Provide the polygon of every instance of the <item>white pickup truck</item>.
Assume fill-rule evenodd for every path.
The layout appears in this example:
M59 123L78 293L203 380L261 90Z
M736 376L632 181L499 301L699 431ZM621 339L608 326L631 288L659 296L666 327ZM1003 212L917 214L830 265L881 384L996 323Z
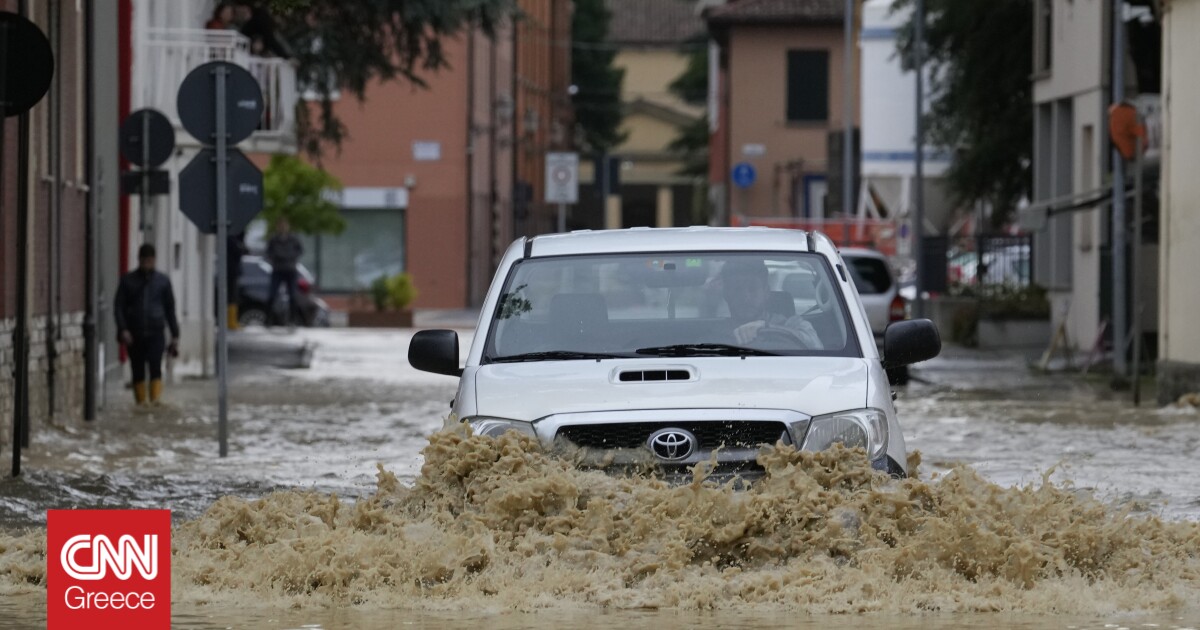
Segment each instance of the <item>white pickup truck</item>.
M687 478L690 465L715 459L714 477L751 479L762 472L755 459L761 446L781 441L801 449L822 450L837 442L864 449L876 468L897 476L907 475L905 446L884 370L928 359L940 352L939 334L929 320L905 320L888 325L879 348L847 263L823 234L781 229L692 227L577 232L517 239L504 255L488 293L465 365L460 365L457 333L447 330L419 331L409 347L409 362L416 368L461 379L449 422L469 423L477 434L496 436L514 430L535 437L544 448L572 454L580 465L619 470L650 465L667 478Z

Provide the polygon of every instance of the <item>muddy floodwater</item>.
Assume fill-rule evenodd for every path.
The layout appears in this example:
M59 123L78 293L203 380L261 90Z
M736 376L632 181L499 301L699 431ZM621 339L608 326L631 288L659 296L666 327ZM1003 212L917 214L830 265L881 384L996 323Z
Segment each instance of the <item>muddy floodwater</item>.
M104 421L86 429L37 433L21 479L0 481L0 628L45 625L45 510L56 508L168 508L173 511L172 604L174 627L372 628L419 627L547 628L617 626L760 628L775 627L1012 628L1200 628L1200 414L1189 408L1134 408L1095 380L1030 374L1020 357L953 350L915 371L919 381L901 390L897 403L916 476L899 482L874 473L860 452L837 449L816 455L771 448L760 457L769 474L743 492L702 481L673 487L651 478L617 478L573 469L515 434L497 440L438 430L454 392L454 379L415 372L406 363L407 332L304 331L317 346L311 369L241 368L231 386L231 457L217 459L211 382L187 380L169 389L170 404L154 411L135 411L116 388Z

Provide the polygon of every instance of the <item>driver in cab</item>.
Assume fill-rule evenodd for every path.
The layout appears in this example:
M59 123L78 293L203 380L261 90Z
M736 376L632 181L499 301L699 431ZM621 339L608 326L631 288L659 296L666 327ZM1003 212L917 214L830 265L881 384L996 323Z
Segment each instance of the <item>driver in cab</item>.
M804 349L817 350L823 349L823 345L812 324L799 315L788 316L783 314L770 312L768 305L770 294L768 283L768 270L762 262L730 261L721 268L720 275L724 294L734 325L733 336L740 345L769 341L774 346L786 340L792 341L787 345L794 345Z

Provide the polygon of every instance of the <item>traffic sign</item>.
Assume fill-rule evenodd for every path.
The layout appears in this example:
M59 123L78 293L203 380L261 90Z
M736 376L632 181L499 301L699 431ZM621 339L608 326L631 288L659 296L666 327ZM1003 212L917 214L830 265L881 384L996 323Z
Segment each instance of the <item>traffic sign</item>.
M756 178L756 172L754 168L750 163L742 162L735 165L732 171L732 179L734 184L741 188L747 188L755 182Z
M0 45L3 49L0 59L3 66L0 71L0 101L3 105L4 117L19 115L31 109L46 93L50 87L54 71L54 57L49 41L43 32L27 18L11 12L0 12Z
M145 168L154 168L164 163L169 157L175 146L175 130L165 115L155 109L141 109L130 114L121 126L119 142L121 154L132 164Z
M121 193L127 195L144 195L149 196L170 194L170 179L169 174L166 170L156 169L144 169L146 170L132 171L122 173L120 179Z
M200 151L183 170L179 176L181 210L197 227L202 233L217 234L217 205L216 201L217 157L215 150L206 148ZM229 234L241 233L261 210L263 205L262 172L239 150L231 148L228 152L229 159L226 191Z
M545 189L545 203L572 204L578 203L578 169L579 161L578 154L573 152L554 152L546 154Z
M212 61L199 66L188 74L181 85L177 97L178 111L182 125L194 137L204 145L215 145L217 128L217 73L223 69L225 73L224 101L227 142L231 145L239 143L249 137L260 125L264 104L262 93L258 81L245 69L233 63L222 61Z

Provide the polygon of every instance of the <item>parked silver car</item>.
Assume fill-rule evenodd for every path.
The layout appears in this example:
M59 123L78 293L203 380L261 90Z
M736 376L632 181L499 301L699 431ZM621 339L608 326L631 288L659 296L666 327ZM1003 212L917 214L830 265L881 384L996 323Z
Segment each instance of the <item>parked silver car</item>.
M890 323L908 319L908 302L901 294L894 270L884 255L878 251L862 248L845 248L840 250L842 258L846 262L877 343L882 344L884 332ZM904 366L888 370L889 379L893 385L903 385L909 381L908 367Z

